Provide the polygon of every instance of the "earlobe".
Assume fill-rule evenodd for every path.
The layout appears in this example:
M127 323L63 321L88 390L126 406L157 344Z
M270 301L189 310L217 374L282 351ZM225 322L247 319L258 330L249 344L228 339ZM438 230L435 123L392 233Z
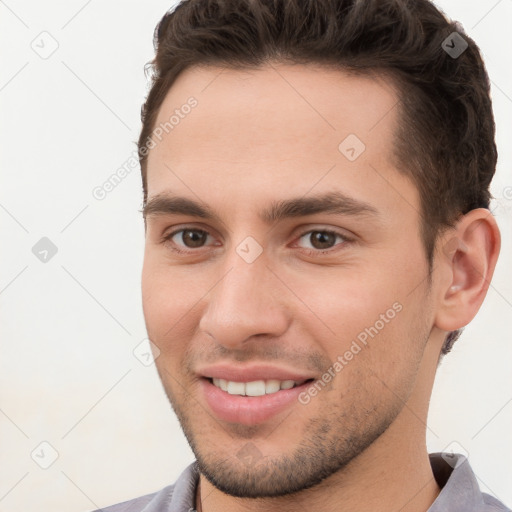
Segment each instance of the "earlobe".
M481 208L472 210L461 218L453 229L440 238L436 265L439 275L439 299L435 323L437 327L448 332L464 327L472 320L478 311L485 297L492 278L499 253L501 241L499 229L495 220L490 211Z

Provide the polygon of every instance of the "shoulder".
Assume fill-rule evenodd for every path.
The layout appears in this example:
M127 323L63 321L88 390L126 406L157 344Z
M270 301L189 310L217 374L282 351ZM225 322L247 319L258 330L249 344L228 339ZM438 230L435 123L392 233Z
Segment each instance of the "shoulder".
M188 511L194 508L196 491L199 475L196 461L187 467L181 474L174 484L169 485L159 491L145 495L104 508L96 510L92 512L178 512Z
M145 495L126 501L100 509L96 510L92 512L141 512L149 504L157 500L166 499L171 500L174 489L174 484L172 484L159 491Z
M482 493L483 502L484 504L484 508L482 508L482 512L512 512L511 509L506 506L500 501L492 496L486 493Z
M93 512L131 512L140 511L149 503L156 493L153 493L114 505L113 505Z

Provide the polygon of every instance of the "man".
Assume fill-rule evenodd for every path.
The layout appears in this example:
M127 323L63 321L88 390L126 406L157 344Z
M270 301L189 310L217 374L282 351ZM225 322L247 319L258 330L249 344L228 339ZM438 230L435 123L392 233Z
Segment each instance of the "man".
M197 459L175 483L160 491L105 509L110 512L261 511L476 511L509 510L497 500L481 491L467 459L458 453L427 454L425 437L428 406L437 366L484 301L498 256L501 236L489 208L489 185L497 165L488 77L475 43L426 0L188 0L164 16L157 29L153 84L143 109L139 151L143 179L146 244L142 283L144 314L159 376Z

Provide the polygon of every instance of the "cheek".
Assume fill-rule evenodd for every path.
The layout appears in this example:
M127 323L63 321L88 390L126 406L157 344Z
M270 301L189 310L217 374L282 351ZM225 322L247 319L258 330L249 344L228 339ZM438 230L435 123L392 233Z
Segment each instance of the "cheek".
M205 293L208 288L198 282L191 273L182 270L175 271L167 265L159 263L153 263L151 257L147 257L144 262L141 284L143 311L149 338L164 352L174 348L179 348L178 341L190 339L193 335L194 323L194 307Z
M366 265L364 271L354 269L332 270L314 275L297 274L288 278L290 282L294 282L293 290L309 308L295 314L299 320L323 348L332 362L342 356L345 363L354 366L353 360L380 369L383 375L406 365L420 356L427 327L425 315L426 302L424 286L417 286L424 276L418 267L404 270L406 263L402 267L389 261L387 265Z
M386 314L397 300L397 295L393 288L384 283L377 282L378 276L373 276L369 267L364 273L353 269L346 269L336 270L331 268L326 272L313 272L309 274L298 274L288 277L287 281L293 284L292 289L307 307L299 318L300 322L308 322L312 328L314 323L318 325L327 336L332 336L334 340L341 342L354 338L366 328L373 326L380 319L380 315ZM394 309L387 315L394 318Z

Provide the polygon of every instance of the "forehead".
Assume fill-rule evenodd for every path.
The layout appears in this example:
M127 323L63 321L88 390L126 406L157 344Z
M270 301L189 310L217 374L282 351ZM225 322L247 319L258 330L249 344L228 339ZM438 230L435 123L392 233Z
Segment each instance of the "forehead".
M392 181L405 179L393 167L393 138L398 118L398 97L390 79L381 76L356 74L316 65L296 65L269 63L257 69L234 69L218 67L193 67L180 74L168 93L158 113L155 128L164 127L148 155L148 198L169 190L216 199L225 198L227 193L244 200L273 195L281 197L287 192L294 196L306 194L311 189L326 191L335 187L356 197L362 193L368 198L382 194Z
M316 65L295 65L270 63L255 69L235 69L215 67L193 67L181 73L170 89L158 113L156 126L165 125L174 111L178 113L192 96L198 104L174 126L168 139L167 149L172 150L172 158L179 159L182 149L186 151L193 145L215 154L220 142L235 141L239 158L250 158L263 144L267 152L277 146L281 154L286 148L296 153L297 147L324 141L319 150L327 149L329 154L337 154L339 141L350 133L379 150L392 139L397 116L397 96L389 79L373 74L356 74ZM378 141L383 143L377 148Z

